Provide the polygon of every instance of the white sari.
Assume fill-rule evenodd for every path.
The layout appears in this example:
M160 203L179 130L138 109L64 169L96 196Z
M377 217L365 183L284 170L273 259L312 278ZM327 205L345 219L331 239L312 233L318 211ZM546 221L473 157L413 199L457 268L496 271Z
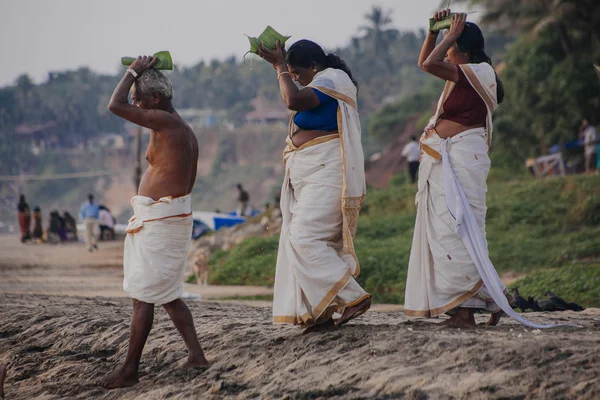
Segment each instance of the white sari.
M357 304L370 296L358 284L354 278L359 275L360 268L353 244L359 211L363 203L366 192L360 123L356 100L356 88L346 73L340 70L329 68L317 74L309 86L338 100L338 134L320 137L297 148L292 144L291 137L297 128L293 123L293 114L290 123L290 132L284 152L285 176L282 188L281 205L283 221L278 253L274 292L273 322L307 326L324 321L336 313L343 313L344 308Z
M512 310L505 295L506 289L489 258L485 233L487 178L490 166L488 154L492 133L492 114L497 107L495 71L488 63L459 65L471 85L485 102L487 110L486 128L470 129L448 139L440 138L434 128L443 112L443 105L456 84L452 82L447 82L435 113L421 138L422 159L419 170L416 223L410 257L405 296L405 315L419 317L431 317L453 311L456 307L477 308L495 312L501 310L522 324L536 328L550 328L558 325L541 325L530 322Z

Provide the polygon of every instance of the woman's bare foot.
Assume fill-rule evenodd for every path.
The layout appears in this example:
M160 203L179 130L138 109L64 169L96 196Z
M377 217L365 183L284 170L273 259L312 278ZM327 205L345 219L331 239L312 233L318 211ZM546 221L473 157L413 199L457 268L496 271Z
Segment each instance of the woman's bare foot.
M4 386L4 382L6 375L6 369L7 371L6 365L0 365L0 399L4 399L5 397Z
M302 335L304 335L312 333L317 333L330 332L334 330L335 330L336 326L334 321L331 317L329 319L322 323L313 325L305 329L302 333Z
M187 360L181 366L181 368L186 369L196 368L203 369L207 369L210 365L208 361L204 356L202 353L201 355L195 356L190 355Z
M342 316L335 322L335 326L339 327L340 326L360 316L366 312L370 308L371 304L371 296L356 305L351 307L347 307L344 311Z
M495 326L499 323L500 319L506 314L501 310L500 311L493 313L491 313L489 320L484 324L487 326ZM511 308L515 306L516 302L516 300L513 295L507 292L505 295L508 301Z
M458 308L457 312L448 319L440 323L440 325L456 328L468 328L476 326L473 311L467 308Z
M101 380L98 385L108 390L112 389L129 387L134 385L138 383L139 381L137 370L128 369L123 366L116 369L111 373Z
M484 324L487 326L496 326L500 320L504 313L503 311L497 311L499 312L491 313L489 320Z

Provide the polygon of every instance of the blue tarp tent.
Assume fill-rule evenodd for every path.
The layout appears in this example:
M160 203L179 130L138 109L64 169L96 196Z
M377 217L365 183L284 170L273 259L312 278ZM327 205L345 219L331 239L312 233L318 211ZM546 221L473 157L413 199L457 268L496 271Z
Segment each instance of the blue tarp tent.
M234 212L233 215L223 213L207 212L193 212L193 219L201 222L205 225L211 230L215 231L221 228L234 226L241 223L245 222L245 218L236 216Z

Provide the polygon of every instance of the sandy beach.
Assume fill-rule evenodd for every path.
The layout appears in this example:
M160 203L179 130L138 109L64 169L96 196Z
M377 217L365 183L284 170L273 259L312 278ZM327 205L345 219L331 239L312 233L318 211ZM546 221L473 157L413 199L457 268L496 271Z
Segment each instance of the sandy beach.
M93 386L93 382L109 372L126 354L130 304L124 299L103 300L84 298L46 296L0 295L0 362L9 364L9 372L6 387L7 399L185 399L194 398L222 399L270 398L305 399L327 398L348 399L380 398L385 399L507 399L572 398L591 399L600 397L600 326L600 312L596 310L530 316L535 320L571 321L581 324L583 329L562 329L549 332L532 331L509 321L496 328L479 328L468 330L443 329L430 321L410 321L399 312L373 312L333 333L301 336L298 329L270 324L270 307L196 302L190 305L202 343L213 367L203 373L179 370L178 365L186 355L185 347L164 311L157 311L154 326L142 358L140 383L132 388L109 391Z
M24 246L2 237L0 245L3 254L0 271L0 362L9 366L5 388L7 399L264 399L452 399L591 399L600 397L600 309L589 309L583 312L535 313L527 315L534 321L570 322L581 325L580 329L566 328L543 331L527 329L505 318L497 328L481 327L465 330L443 328L436 324L441 320L414 320L404 317L398 306L381 306L335 332L302 336L298 328L271 325L271 310L268 302L239 302L199 301L189 302L200 338L212 366L205 372L180 370L178 365L186 356L185 346L163 310L157 310L154 325L142 358L140 383L132 388L108 391L94 385L95 381L112 370L126 354L131 304L121 291L120 248L118 243L102 246L100 252L89 254L74 245L66 251L46 246ZM235 292L237 287L213 288L214 293ZM483 323L487 316L479 315L476 320ZM190 284L185 290L202 289Z
M73 296L84 297L128 297L122 289L123 277L123 241L99 242L99 251L88 252L83 243L69 243L54 245L21 244L15 236L0 236L0 293ZM201 286L193 284L185 284L185 293L204 299L225 298L240 296L259 296L272 294L272 288L253 286Z

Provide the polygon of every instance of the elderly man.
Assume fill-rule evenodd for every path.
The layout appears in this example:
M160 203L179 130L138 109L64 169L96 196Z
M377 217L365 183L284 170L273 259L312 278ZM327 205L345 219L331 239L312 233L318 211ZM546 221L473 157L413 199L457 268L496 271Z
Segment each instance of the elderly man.
M142 351L152 326L155 305L162 305L185 341L189 354L183 367L208 367L208 362L198 341L191 313L185 303L181 299L187 254L191 240L193 222L191 207L191 192L195 181L198 155L198 144L193 132L171 105L173 95L171 81L160 72L152 68L158 59L140 55L127 71L116 88L110 101L109 110L116 115L134 123L152 129L151 137L146 156L149 166L141 180L138 193L131 201L134 213L127 228L124 255L124 289L133 299L133 312L128 352L124 364L103 379L101 386L110 389L130 386L138 383L138 369ZM132 84L134 88L132 95L133 105L129 104L127 97Z

